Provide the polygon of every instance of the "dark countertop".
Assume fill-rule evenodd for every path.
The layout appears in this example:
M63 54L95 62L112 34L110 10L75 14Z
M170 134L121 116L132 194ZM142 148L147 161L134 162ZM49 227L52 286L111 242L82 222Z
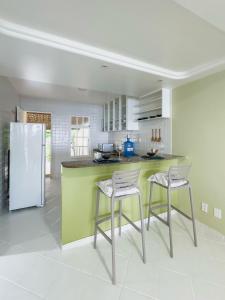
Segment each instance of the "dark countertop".
M93 160L89 160L69 161L62 162L62 166L65 168L76 168L93 167L110 166L120 164L135 163L142 162L161 161L167 160L178 159L184 158L184 156L173 155L169 154L162 154L158 156L160 156L164 158L165 159L154 159L154 157L150 159L144 159L140 157L142 156L135 156L130 158L122 157L121 156L121 161L120 161L116 163L100 164L93 162Z

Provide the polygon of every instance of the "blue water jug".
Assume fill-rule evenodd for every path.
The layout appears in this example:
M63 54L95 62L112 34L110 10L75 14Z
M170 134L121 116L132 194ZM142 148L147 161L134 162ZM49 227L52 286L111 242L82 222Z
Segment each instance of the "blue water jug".
M134 143L131 141L130 141L129 137L127 137L127 141L125 142L124 143L124 156L126 157L130 157L134 155Z

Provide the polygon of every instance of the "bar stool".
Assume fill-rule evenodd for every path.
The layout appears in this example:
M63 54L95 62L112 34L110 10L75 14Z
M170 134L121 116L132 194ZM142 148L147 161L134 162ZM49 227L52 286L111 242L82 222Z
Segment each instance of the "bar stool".
M188 219L192 221L193 225L194 245L197 246L196 226L195 225L194 210L193 206L192 193L191 185L188 179L188 175L190 171L191 167L190 165L184 166L183 164L178 166L174 166L170 167L168 172L160 172L153 175L148 178L148 180L150 183L149 206L147 230L149 230L150 222L150 213L162 222L169 227L170 249L170 256L173 257L173 246L172 235L171 214L171 209L174 209ZM190 204L191 210L191 217L186 214L174 206L171 202L171 192L178 189L188 189L189 193ZM152 205L152 201L153 187L154 183L166 189L167 191L167 204L156 205ZM153 210L163 207L167 207L167 219L166 221L157 215Z
M94 248L96 248L97 236L97 230L101 233L112 246L112 283L116 285L116 277L115 254L115 232L114 217L118 214L119 218L119 235L121 235L121 218L124 217L137 231L141 233L142 237L143 262L146 263L145 244L144 226L143 215L143 211L142 207L140 191L138 185L138 181L140 170L132 170L128 171L115 171L111 179L103 181L97 183L98 188L97 190L96 213L95 229L94 238ZM122 211L122 200L133 195L137 196L139 203L140 216L141 224L141 229L129 219ZM107 196L110 200L110 216L99 218L99 208L100 192ZM111 220L111 238L103 231L99 225L107 220ZM117 213L114 210L116 201L119 201L119 213Z

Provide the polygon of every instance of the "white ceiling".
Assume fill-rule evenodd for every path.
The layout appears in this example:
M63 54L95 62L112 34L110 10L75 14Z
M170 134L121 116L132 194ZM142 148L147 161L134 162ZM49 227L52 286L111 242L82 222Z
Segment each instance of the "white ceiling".
M173 0L179 4L192 12L206 21L210 23L219 29L225 32L225 1L223 0Z
M54 100L67 100L74 101L76 98L76 102L84 103L103 104L107 101L113 99L117 95L113 94L104 92L89 90L82 89L73 87L65 86L58 85L40 82L20 79L16 78L10 78L9 80L18 93L19 95L31 98Z
M178 71L189 69L208 62L224 55L225 47L225 36L220 32L196 16L170 0L111 0L107 1L103 0L66 0L62 1L50 0L22 0L18 1L12 0L1 0L0 7L0 18L41 31L46 32L130 57L166 68Z
M81 87L90 90L103 92L103 96L115 94L126 94L132 96L140 96L161 86L159 79L163 79L163 85L172 87L205 75L225 68L225 33L211 24L209 18L200 17L190 11L192 7L187 7L187 3L192 3L194 8L195 2L205 2L209 8L210 1L187 1L177 0L181 5L169 0L113 0L109 1L101 0L66 0L62 1L54 0L22 0L18 1L10 0L0 0L0 75L10 77L19 94L23 94L53 98L65 92L66 98L72 99L74 87ZM110 68L100 68L104 63ZM214 6L214 11L221 9ZM66 92L63 87L68 87Z
M99 91L117 94L126 94L132 96L138 96L148 92L152 88L159 88L161 84L156 76L122 67L114 64L107 63L108 68L101 68L103 62L83 56L73 54L49 47L0 35L1 52L0 55L0 69L3 75L9 77L20 78L28 80L71 87L79 87Z

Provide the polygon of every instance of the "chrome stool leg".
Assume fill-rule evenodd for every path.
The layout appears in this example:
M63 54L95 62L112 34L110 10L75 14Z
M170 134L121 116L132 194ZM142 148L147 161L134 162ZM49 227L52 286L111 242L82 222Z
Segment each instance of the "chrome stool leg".
M192 194L192 190L190 184L189 187L189 194L191 209L192 220L193 226L194 242L195 247L197 247L197 237L196 230L195 219L194 214Z
M114 171L112 178L112 193L110 196L104 188L103 182L99 182L97 185L100 189L97 194L96 209L95 234L94 242L94 246L96 247L97 231L102 234L105 239L111 244L112 248L112 283L116 285L116 266L115 262L116 258L115 247L115 216L118 212L115 212L115 201L119 200L119 232L121 235L121 221L122 217L135 228L138 232L142 234L143 263L146 259L144 225L142 206L140 192L139 193L138 181L140 170L131 170L129 171ZM122 212L122 200L125 198L132 196L138 196L139 202L140 213L141 223L141 229L130 219ZM107 216L99 217L99 191L106 195L110 200L110 214ZM111 239L99 225L109 220L111 221ZM106 184L109 184L108 180ZM133 191L135 187L135 192Z
M170 255L172 259L173 256L173 249L172 232L171 215L171 192L169 188L167 190L167 221L169 229L169 233L170 245Z
M150 213L164 224L169 227L170 254L171 257L173 257L173 243L172 234L171 213L171 209L175 210L180 214L192 221L193 226L194 244L197 247L197 240L196 227L195 223L193 202L192 195L192 191L190 183L188 179L188 175L191 169L191 165L178 165L176 166L171 166L167 172L160 172L153 175L149 177L148 181L152 182L150 186L149 205L149 209L148 222L147 229L149 229L150 221ZM174 206L171 201L171 192L178 189L183 189L189 189L189 194L191 210L191 216L185 213L181 210ZM152 189L153 183L159 185L167 190L167 204L152 205ZM167 209L167 221L158 215L154 210L160 208L164 207L168 208Z
M145 230L144 226L143 213L142 205L141 196L142 195L138 194L139 205L140 213L141 227L142 243L143 258L143 262L146 263L146 256L145 241Z
M121 236L121 226L122 212L122 200L120 200L119 203L119 236Z
M115 240L114 225L115 221L114 223L114 199L112 196L111 201L111 235L112 251L112 283L115 284L116 284L116 278L115 261Z
M94 240L94 248L96 248L97 238L97 225L99 213L99 205L100 195L100 191L101 190L97 189L96 205L96 210L95 225Z
M147 230L149 230L150 226L150 216L151 210L152 198L153 186L153 182L151 182L150 185L149 201L149 205L148 218Z

